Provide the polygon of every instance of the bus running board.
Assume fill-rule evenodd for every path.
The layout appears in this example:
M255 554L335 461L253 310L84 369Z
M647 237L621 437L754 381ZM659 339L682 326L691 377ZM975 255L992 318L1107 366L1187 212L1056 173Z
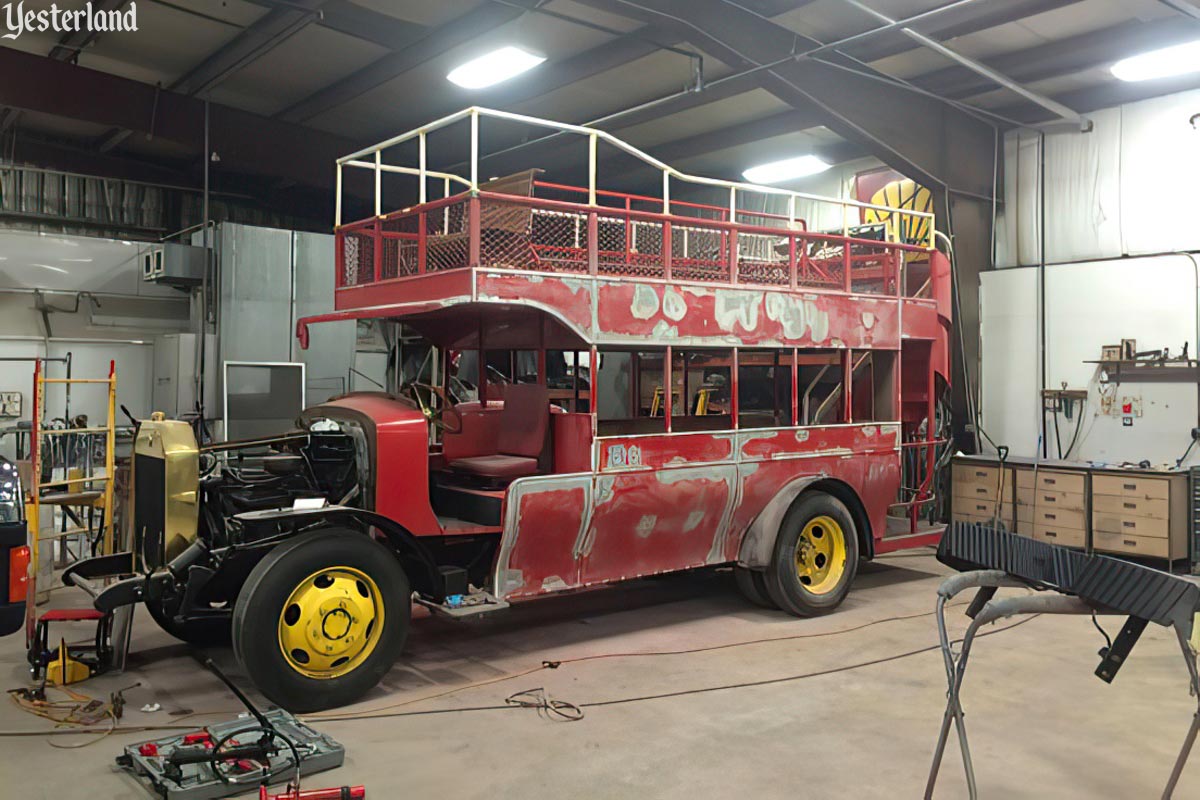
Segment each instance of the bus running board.
M466 594L456 594L448 595L443 602L439 603L417 596L416 602L438 614L454 618L461 618L488 613L508 608L510 604L506 601L498 599L490 593L482 591L476 591Z

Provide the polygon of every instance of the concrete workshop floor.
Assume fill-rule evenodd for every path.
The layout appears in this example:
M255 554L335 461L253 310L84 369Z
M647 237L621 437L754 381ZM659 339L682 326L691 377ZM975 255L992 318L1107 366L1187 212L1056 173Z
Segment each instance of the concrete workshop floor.
M945 684L940 654L935 651L883 664L796 681L591 708L582 722L553 722L526 708L316 723L346 746L344 767L309 779L308 787L364 782L369 797L524 798L915 798L921 795L944 704ZM1116 682L1110 687L1092 676L1102 639L1087 619L1044 617L978 642L963 695L982 798L1138 798L1159 796L1195 707L1175 640L1170 632L1152 625ZM357 709L404 702L537 666L541 661L593 654L691 648L770 637L834 632L884 618L929 612L944 568L924 551L890 556L863 568L845 605L832 616L804 621L749 606L735 591L730 573L687 574L533 603L487 619L458 623L417 615L407 647L409 655ZM499 705L514 691L545 686L555 698L582 703L785 677L891 656L937 642L933 619L928 615L841 634L653 658L612 658L575 664L396 708L396 712ZM169 724L183 710L234 714L240 709L224 688L142 612L136 624L130 673L97 678L77 688L97 697L136 681L125 724ZM128 732L70 751L53 749L45 736L5 737L0 745L0 787L12 798L141 798L150 796L111 765L121 746L154 736ZM21 636L0 639L0 674L6 690L26 681ZM966 797L960 762L952 743L936 796ZM45 731L48 725L4 701L0 706L0 730ZM1200 759L1197 754L1177 791L1178 798L1200 796ZM215 655L238 676L231 652L223 648ZM163 705L156 714L136 710L149 701ZM87 741L71 735L53 740L60 745ZM963 630L961 608L952 615L956 631Z

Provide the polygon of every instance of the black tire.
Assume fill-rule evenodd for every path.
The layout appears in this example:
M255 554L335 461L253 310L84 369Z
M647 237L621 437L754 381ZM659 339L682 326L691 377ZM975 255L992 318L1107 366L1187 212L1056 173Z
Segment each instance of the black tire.
M394 553L362 533L345 529L327 528L303 534L275 548L254 567L238 596L233 615L233 643L236 656L257 688L270 700L288 710L301 713L340 707L356 700L380 682L401 653L407 635L411 613L411 593L409 581ZM365 638L376 637L373 648L362 656L362 662L347 673L331 677L315 677L301 673L285 656L281 642L286 634L284 612L292 592L323 569L350 568L368 577L378 590L378 601L382 606L383 622L378 631L372 626L366 628Z
M764 572L735 565L734 570L735 581L740 592L748 601L757 606L768 609L779 609L771 598L765 582Z
M859 556L858 533L852 516L843 503L824 492L810 492L800 497L786 514L777 537L771 563L765 573L765 583L770 597L780 609L796 616L808 617L828 613L842 603L857 572ZM802 574L798 564L802 557L798 551L806 547L805 564L819 576L827 563L832 565L817 584L812 584L813 576ZM835 542L841 538L842 548L832 547L833 559L812 549L812 542ZM810 539L805 537L807 544L801 545L802 535L811 522ZM832 523L821 524L822 519Z

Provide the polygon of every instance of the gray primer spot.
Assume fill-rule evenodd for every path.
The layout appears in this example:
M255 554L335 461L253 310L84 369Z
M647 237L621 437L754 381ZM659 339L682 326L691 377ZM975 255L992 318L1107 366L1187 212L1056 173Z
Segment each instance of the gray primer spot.
M676 322L680 321L685 316L687 309L687 305L682 296L669 287L664 292L662 300L662 306L663 314L670 319Z
M631 312L635 318L646 320L654 316L659 311L659 302L658 295L652 287L640 284L635 287L633 299L631 305Z

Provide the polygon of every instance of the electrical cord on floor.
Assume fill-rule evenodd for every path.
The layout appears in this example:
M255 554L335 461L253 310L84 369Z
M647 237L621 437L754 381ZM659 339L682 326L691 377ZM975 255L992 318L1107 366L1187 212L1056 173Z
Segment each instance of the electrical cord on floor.
M584 709L618 705L710 693L714 692L771 685L847 672L862 668L900 660L940 649L940 645L935 644L901 653L812 672L766 679L694 688L654 694L572 704L582 714ZM370 719L406 717L502 710L527 707L523 705L506 703L505 705L497 705L381 713L365 715L351 714L324 717L324 721L356 721ZM1035 619L1041 615L1032 615L1010 625L980 633L975 638L979 638L1008 631Z
M900 653L822 670L781 677L681 690L663 693L580 703L571 703L549 698L543 689L524 690L509 696L504 704L406 711L391 711L394 709L468 690L515 679L547 669L556 669L564 665L604 659L685 655L764 643L839 635L886 623L930 616L936 612L923 612L885 618L838 630L766 638L681 650L597 654L553 661L543 661L541 665L523 671L356 713L322 712L306 715L302 719L307 722L333 722L533 708L544 714L564 720L582 718L585 709L783 683L841 673L912 657L939 649L936 644ZM172 725L114 726L108 729L87 728L45 731L0 731L0 738L91 733L103 734L187 730L194 730L193 726ZM1032 615L1013 624L980 633L976 638L1002 633L1024 624L1041 615Z
M907 615L900 615L874 620L854 626L834 630L737 641L723 644L677 650L616 652L588 655L556 660L544 660L540 665L526 670L452 688L432 694L353 712L356 717L363 717L477 688L516 679L547 669L555 669L563 665L603 659L686 655L775 642L824 637L854 632L876 625L930 616L937 612L925 611ZM338 711L325 711L304 715L304 721L313 722L344 716L348 712ZM956 603L950 605L966 605L966 603Z

